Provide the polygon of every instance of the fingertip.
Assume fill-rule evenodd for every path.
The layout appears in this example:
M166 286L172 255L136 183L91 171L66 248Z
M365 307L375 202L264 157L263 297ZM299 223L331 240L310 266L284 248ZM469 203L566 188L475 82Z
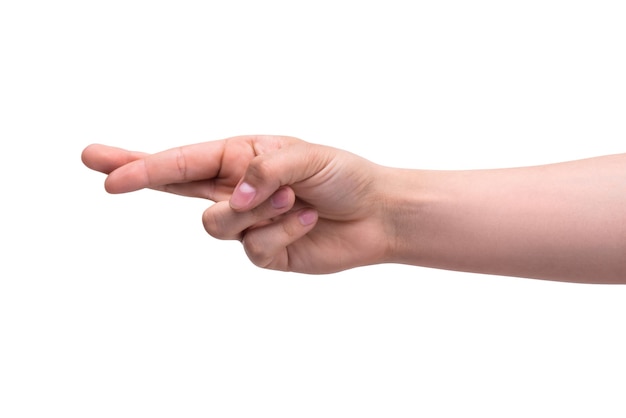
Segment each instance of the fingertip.
M257 193L256 188L246 182L241 182L235 189L230 199L230 205L233 210L241 211L247 209L248 207L254 199Z
M304 226L310 226L316 223L318 218L318 214L317 211L311 208L307 208L302 210L301 210L299 214L298 215L298 219L301 225Z
M90 144L83 149L81 153L81 162L86 166L90 168L94 168L93 167L94 154L96 153L97 148L100 144Z
M107 193L112 194L117 194L120 192L117 192L113 184L113 187L110 179L110 175L105 179L104 184L104 188Z
M112 194L121 194L140 189L142 187L134 187L132 179L132 173L129 173L131 167L126 166L122 166L114 170L108 174L106 178L104 183L104 187L106 192Z
M81 153L81 160L84 165L92 170L107 173L110 167L103 163L102 155L105 148L103 144L92 143L84 148ZM111 183L108 175L104 183L104 187L105 191L112 194L116 193L114 188L111 187Z
M81 156L81 160L85 166L93 170L108 174L123 163L123 159L122 162L120 156L124 152L120 149L96 143L92 143L83 149Z
M270 203L274 209L280 209L287 210L292 208L295 201L295 193L291 188L287 186L283 186L276 191L270 198Z

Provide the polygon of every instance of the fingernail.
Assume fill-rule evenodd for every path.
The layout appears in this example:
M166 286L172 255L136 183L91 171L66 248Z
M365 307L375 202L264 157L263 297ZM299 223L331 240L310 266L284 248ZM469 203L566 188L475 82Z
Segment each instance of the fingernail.
M253 199L255 197L256 191L252 186L243 181L235 191L231 197L230 202L231 207L236 208L241 208L247 206Z
M282 188L284 189L280 189L276 192L274 194L270 199L273 208L278 209L279 209L283 208L287 206L289 202L289 195L286 189Z
M317 219L317 214L315 210L309 209L301 212L298 216L299 222L300 220L301 225L306 226L313 224Z

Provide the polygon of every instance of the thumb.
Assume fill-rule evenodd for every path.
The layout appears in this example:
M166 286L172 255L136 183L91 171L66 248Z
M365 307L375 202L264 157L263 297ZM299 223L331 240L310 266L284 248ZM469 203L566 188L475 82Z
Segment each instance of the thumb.
M250 162L242 178L236 187L230 199L230 205L233 210L240 211L250 210L269 198L276 190L282 186L294 184L309 178L320 172L328 165L332 158L331 148L302 141L298 141L272 151L254 157Z

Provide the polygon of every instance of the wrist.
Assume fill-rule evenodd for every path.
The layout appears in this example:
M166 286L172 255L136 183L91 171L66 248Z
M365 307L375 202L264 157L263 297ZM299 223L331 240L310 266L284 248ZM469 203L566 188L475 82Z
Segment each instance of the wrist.
M433 221L436 205L442 198L435 190L432 172L421 170L390 168L383 168L387 171L379 177L384 180L381 188L383 207L383 217L388 237L387 252L386 250L384 263L419 264L428 264L426 259L428 239L424 238L433 232Z

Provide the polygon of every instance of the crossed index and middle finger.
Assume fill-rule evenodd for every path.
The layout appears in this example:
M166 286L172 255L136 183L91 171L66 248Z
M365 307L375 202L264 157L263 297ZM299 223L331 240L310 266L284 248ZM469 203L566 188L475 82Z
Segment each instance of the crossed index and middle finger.
M86 167L108 174L105 184L106 190L110 193L125 193L147 188L164 191L187 196L207 198L214 201L227 199L238 179L227 180L220 183L219 175L221 170L225 145L225 140L220 140L178 147L153 154L147 154L99 144L93 144L84 149L82 159Z

